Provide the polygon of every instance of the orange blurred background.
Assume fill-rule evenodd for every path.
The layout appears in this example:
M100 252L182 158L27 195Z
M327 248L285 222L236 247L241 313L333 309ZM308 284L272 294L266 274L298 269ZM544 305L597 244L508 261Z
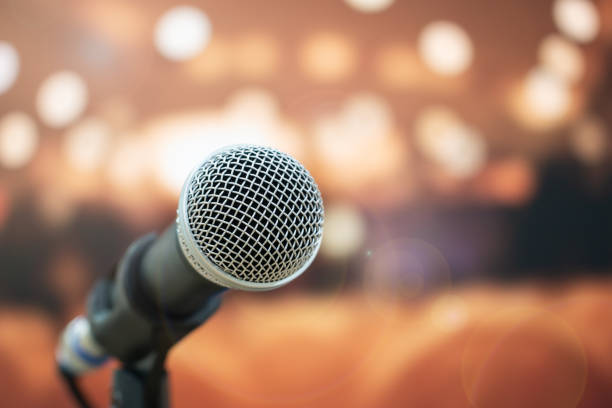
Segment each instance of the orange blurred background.
M2 0L0 6L0 383L1 406L54 407L72 406L54 371L53 352L59 331L75 315L82 312L89 287L120 257L129 243L144 233L161 230L174 219L178 193L191 167L221 145L240 143L271 145L296 157L309 169L323 192L326 214L324 238L319 256L305 275L284 289L266 294L230 293L218 314L174 349L169 361L175 407L349 406L354 407L612 407L611 329L606 320L610 305L612 258L612 179L610 133L612 113L612 4L602 0L491 1L413 0L212 1ZM83 380L100 407L109 401L111 366Z

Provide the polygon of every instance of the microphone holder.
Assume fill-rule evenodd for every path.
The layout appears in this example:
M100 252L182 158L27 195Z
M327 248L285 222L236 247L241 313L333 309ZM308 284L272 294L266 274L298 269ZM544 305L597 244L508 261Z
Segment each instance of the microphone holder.
M167 372L164 370L159 373L148 373L144 375L128 367L122 367L114 370L111 400L111 408L170 408L169 401Z
M170 314L143 289L139 268L141 257L154 240L155 236L151 234L135 242L128 251L122 262L117 265L109 277L102 278L94 288L88 300L88 316L94 335L99 332L103 345L109 354L118 358L123 364L114 371L111 399L111 408L169 408L169 394L168 375L165 369L165 359L170 348L186 335L204 323L219 307L225 289L221 289L213 296L207 298L189 313L178 315ZM105 329L114 335L101 337L107 333Z

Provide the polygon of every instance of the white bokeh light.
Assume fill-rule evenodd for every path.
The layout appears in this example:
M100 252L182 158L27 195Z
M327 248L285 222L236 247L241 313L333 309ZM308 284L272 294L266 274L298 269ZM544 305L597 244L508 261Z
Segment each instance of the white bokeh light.
M358 11L366 13L373 13L382 11L390 7L394 2L394 0L345 0L346 3L353 8Z
M538 53L540 61L544 67L552 73L569 82L575 82L581 79L584 73L585 64L583 55L579 47L558 35L549 35L544 39L540 45Z
M21 112L12 112L3 116L0 120L0 165L6 168L13 169L22 167L30 161L36 151L38 144L38 131L34 120L26 114Z
M0 95L10 89L14 83L18 75L20 66L19 56L15 48L9 42L0 41Z
M70 165L78 170L91 171L98 169L103 163L110 149L112 131L107 123L97 118L88 118L79 123L67 132L64 142L64 152Z
M419 54L429 68L433 71L441 75L452 76L463 73L471 64L473 57L473 46L471 41L464 29L454 23L445 21L438 21L428 24L422 31L419 37L418 44Z
M466 124L450 109L440 106L434 106L426 109L418 116L415 124L416 146L424 157L437 165L456 178L468 178L480 171L486 162L487 154L486 143L479 132Z
M567 113L570 106L571 100L569 87L567 83L550 72L544 69L539 68L533 70L529 73L524 85L524 101L526 110L539 119L545 121L555 121L561 118Z
M88 93L86 85L82 78L74 72L68 71L61 71L53 74L46 78L39 88L36 99L36 105L37 111L42 121L47 125L54 128L59 128L68 125L79 117L85 109L88 99Z
M553 19L559 30L568 37L576 41L584 43L592 41L598 34L600 26L599 14L594 4L587 0L556 0L553 6Z
M158 20L155 30L155 45L160 54L169 59L178 61L187 60L193 58L203 51L210 40L212 29L211 24L206 14L199 9L191 6L179 6L169 10Z
M235 93L222 110L205 110L169 116L154 121L145 129L145 139L154 141L155 146L156 176L161 185L170 193L178 194L191 169L204 159L207 155L224 146L234 144L253 144L271 146L299 157L300 143L301 138L298 131L278 113L278 102L275 96L265 89L253 88L245 88ZM293 151L297 147L298 152Z
M335 204L326 208L323 239L321 246L321 252L328 257L335 259L344 259L349 257L354 254L363 245L366 235L366 223L363 217L357 208L347 204Z

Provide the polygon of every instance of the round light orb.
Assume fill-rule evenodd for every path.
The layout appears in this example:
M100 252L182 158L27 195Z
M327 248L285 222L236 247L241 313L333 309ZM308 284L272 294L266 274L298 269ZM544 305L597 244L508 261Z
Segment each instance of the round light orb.
M41 119L47 126L55 128L63 127L71 123L81 115L85 109L88 99L88 93L86 85L82 78L76 73L69 71L61 71L53 74L46 78L39 88L36 99L36 109Z
M570 106L571 100L569 87L567 83L550 72L541 68L536 68L529 73L524 85L523 91L525 107L530 114L543 121L555 121L563 117L567 112Z
M66 136L64 146L64 152L70 165L78 170L91 171L98 169L103 163L109 151L112 131L107 123L97 118L88 118L69 130Z
M4 93L10 89L14 83L18 75L20 66L19 56L15 48L9 42L0 41L0 94Z
M471 64L473 57L473 46L471 41L464 29L454 23L446 21L437 21L429 24L424 28L420 34L418 41L418 49L421 57L427 66L434 72L444 76L455 76L464 72Z
M161 16L156 25L155 30L155 45L159 53L163 56L171 60L178 61L188 60L193 58L203 51L210 40L212 32L212 26L207 16L200 9L190 6L179 6L171 9Z
M31 160L35 153L39 143L37 126L32 118L27 114L20 112L12 112L5 115L0 120L0 165L9 169L15 169L23 167Z
M558 35L549 35L544 39L540 45L538 54L541 64L550 72L569 82L575 82L581 79L584 73L585 63L583 55L579 47Z
M394 2L394 0L344 0L348 5L358 11L366 13L374 13L382 11L390 7Z
M553 6L553 19L558 28L564 35L578 42L585 43L592 41L597 35L600 29L600 20L598 12L595 6L591 1L585 0L556 0Z
M332 259L345 259L355 254L358 249L363 245L366 237L366 223L363 217L356 207L346 204L336 204L326 208L325 216L325 227L321 249L322 253Z

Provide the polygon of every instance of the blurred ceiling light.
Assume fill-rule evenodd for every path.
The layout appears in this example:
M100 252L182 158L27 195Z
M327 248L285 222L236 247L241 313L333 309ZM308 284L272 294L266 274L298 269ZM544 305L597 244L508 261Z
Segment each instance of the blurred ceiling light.
M390 7L394 2L394 0L344 0L347 4L358 11L366 13L373 13L382 11Z
M419 60L417 55L410 47L402 45L390 45L383 48L377 56L376 65L377 75L383 84L390 86L402 88L411 86L422 80L422 64Z
M454 76L463 73L471 64L473 57L473 46L471 41L464 29L454 23L445 21L437 21L429 24L423 29L419 36L418 43L418 49L421 57L431 70L441 75L448 76Z
M463 123L460 118L451 111L443 107L431 107L422 112L415 123L416 143L418 149L425 157L440 166L447 172L457 178L468 178L473 176L482 169L486 161L487 151L485 142L480 133Z
M197 81L206 83L211 82L215 82L227 76L231 69L231 63L230 58L231 54L231 50L226 42L218 37L213 37L204 51L188 62L185 67L189 74Z
M53 74L46 78L38 90L36 101L36 105L37 111L42 121L47 125L54 128L58 128L68 125L80 116L85 109L88 99L88 93L86 85L82 78L74 72L68 71L61 71Z
M326 208L325 215L325 229L323 239L321 246L321 252L326 256L333 259L345 259L355 254L358 249L363 245L366 235L366 222L357 208L347 204L335 204Z
M553 19L559 30L568 37L576 41L584 43L592 41L598 34L600 27L600 23L598 11L593 3L587 0L556 0L553 6Z
M579 160L587 164L595 165L601 163L609 154L609 146L606 127L604 123L599 119L595 117L587 117L577 122L570 133L570 147Z
M9 42L0 41L0 94L4 93L9 90L14 83L18 75L20 66L19 56L15 48Z
M321 117L314 122L313 139L317 157L325 175L321 181L333 184L334 188L356 190L373 183L385 180L396 174L407 160L406 150L397 136L393 115L386 101L381 97L368 93L359 93L348 99L339 112Z
M155 28L155 45L159 53L168 59L178 61L187 60L195 57L205 48L209 41L212 33L212 28L208 17L200 9L190 6L179 6L171 9L162 15L158 21Z
M571 101L569 85L564 81L545 69L541 68L536 68L529 73L525 81L522 89L520 101L526 122L535 125L545 126L554 124L558 122L568 113Z
M299 57L302 68L306 74L316 81L327 82L342 80L349 76L355 70L357 59L357 54L354 45L345 37L339 34L333 33L318 33L308 38L301 48Z
M542 42L539 48L539 58L542 65L549 71L559 76L560 78L569 82L576 82L583 76L585 67L585 62L580 48L558 35L548 35Z
M3 116L0 120L0 165L6 168L13 169L22 167L28 163L32 158L39 144L37 126L32 118L26 114L21 112L11 112Z
M88 118L79 123L68 131L65 137L63 149L67 159L70 165L79 170L90 171L98 169L103 163L109 151L111 142L111 129L107 123L97 118Z
M279 46L274 37L264 34L250 33L237 40L234 49L235 70L238 75L247 79L261 79L269 77L277 71L280 60L280 53Z

